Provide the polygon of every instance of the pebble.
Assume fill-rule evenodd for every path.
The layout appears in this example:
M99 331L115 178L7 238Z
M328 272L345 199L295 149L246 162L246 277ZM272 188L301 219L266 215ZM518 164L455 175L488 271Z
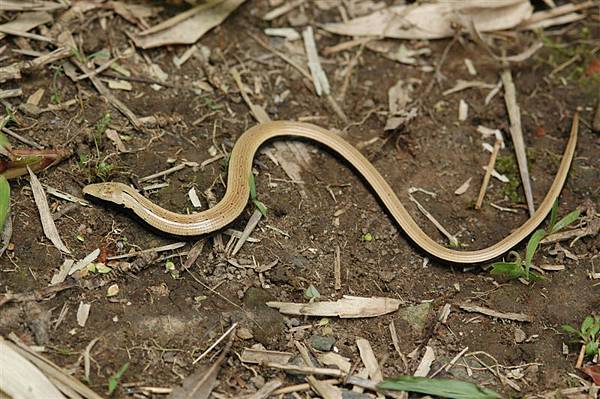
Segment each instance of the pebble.
M334 337L330 336L313 335L310 339L310 344L313 348L317 350L326 352L327 351L331 351L336 341Z

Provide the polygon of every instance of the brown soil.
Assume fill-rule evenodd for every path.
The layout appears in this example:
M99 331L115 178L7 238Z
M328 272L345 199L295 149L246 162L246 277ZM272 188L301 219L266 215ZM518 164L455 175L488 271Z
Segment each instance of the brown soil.
M311 163L304 169L304 186L291 183L281 168L264 155L256 157L257 192L270 211L252 235L261 242L246 244L236 258L265 264L280 260L264 277L263 288L257 273L228 264L209 236L197 262L190 270L203 285L182 270L178 279L165 271L165 259L137 274L119 278L119 295L107 299L106 288L67 290L43 301L7 304L0 308L0 334L15 332L24 342L46 346L46 356L83 379L80 355L92 339L101 338L94 347L90 387L105 396L107 379L127 361L130 365L115 396L126 397L137 385L173 387L199 367L190 363L235 321L252 331L254 338L234 342L235 353L258 342L269 349L295 352L293 341L331 333L341 354L359 364L356 337L369 339L387 377L413 372L427 344L436 350L435 371L466 347L492 355L501 366L517 366L524 376L512 380L522 389L519 393L471 361L473 377L467 376L463 361L443 376L470 379L511 397L578 385L574 366L579 347L570 345L568 354L563 353L562 323L577 324L600 309L600 287L589 276L595 266L598 273L599 237L584 237L569 248L579 260L548 253L554 246L543 246L535 258L535 264L563 264L566 270L546 273L545 280L530 285L494 278L480 266L465 268L431 259L408 240L362 179L345 162L326 149L310 145ZM107 179L128 183L171 166L169 158L200 163L211 157L207 149L215 143L229 150L236 139L254 122L227 69L236 65L252 90L255 76L262 78L262 94L251 96L256 103L265 105L271 119L281 120L312 116L318 125L341 130L347 127L296 71L241 32L259 32L269 25L257 17L268 11L268 2L250 1L199 42L213 50L211 60L230 90L197 95L188 88L203 76L200 63L194 57L177 70L170 61L186 49L177 46L141 51L170 75L167 81L183 88L154 89L147 83L132 82L133 91L114 93L139 116L161 115L179 120L143 133L133 130L125 117L104 101L87 80L76 83L49 68L4 85L4 89L22 87L23 98L9 100L15 106L41 87L47 90L41 104L46 104L55 87L63 101L76 98L79 104L70 111L48 112L33 118L19 112L16 130L46 147L70 146L75 155L39 176L43 183L81 197L83 185L102 180L93 169L103 159L113 167ZM352 76L346 97L339 102L351 121L346 137L353 145L380 137L362 150L383 174L413 216L429 235L445 245L444 238L408 199L407 188L418 187L437 193L435 198L416 192L415 197L468 249L482 248L499 240L528 219L525 206L507 199L498 180L492 180L482 210L472 209L490 153L481 150L482 137L475 129L480 124L508 131L508 118L501 92L485 107L486 88L442 96L458 79L471 80L462 59L474 59L480 81L497 82L499 65L468 39L455 43L440 70L446 79L424 92L434 74L391 61L365 48ZM589 203L600 204L600 137L589 129L598 92L593 79L578 74L590 59L577 62L549 78L558 51L547 47L528 61L512 67L530 159L535 201L539 203L550 186L569 131L573 110L583 107L578 150L560 200L560 215ZM27 178L12 181L13 247L0 260L0 291L18 293L44 288L65 258L44 237ZM57 226L74 259L80 259L100 246L113 255L175 242L175 238L155 231L128 212L96 201L91 207L75 207L57 220ZM395 297L404 301L404 306L431 303L424 328L416 330L394 313L372 319L332 320L323 328L317 318L292 320L264 307L265 298L305 303L303 292L312 283L325 301L346 295ZM213 184L217 198L225 191L218 178L227 176L221 160L196 171L189 167L166 178L170 185L149 195L150 199L171 210L185 212L193 209L185 193L193 186L200 193ZM388 90L398 79L415 80L414 99L420 101L419 116L399 132L383 133ZM73 26L87 55L106 47L126 49L128 24L118 17L109 17L106 32L97 19L88 21L83 29ZM218 391L233 398L255 390L252 370L242 366L237 356L230 356L219 378ZM94 146L95 125L106 112L111 114L111 127L132 139L125 146L142 151L120 155L106 137ZM532 323L509 322L463 311L455 305L466 302L504 312L522 312L534 318ZM598 21L584 19L551 40L581 47L585 28L598 41ZM341 86L335 72L356 54L356 48L323 59L335 94ZM405 368L391 341L388 326L394 320L403 354L419 349ZM307 5L305 13L314 25L338 16ZM334 290L334 248L341 248L342 289ZM80 302L93 305L85 328L78 327L75 313ZM450 40L425 43L433 51L429 62L435 65ZM319 49L348 39L320 32L317 38ZM462 98L470 104L468 121L457 123L458 100ZM141 77L143 59L129 58L121 63ZM231 227L242 231L254 207L249 206ZM446 324L438 322L438 314L445 304L454 305ZM534 35L522 34L523 43L510 40L511 51L519 52ZM259 366L255 370L266 379L285 375ZM472 176L471 186L465 194L456 197L454 190ZM2 66L25 58L7 50ZM53 212L71 205L65 201L49 198ZM312 328L290 334L289 325L297 322ZM69 310L57 329L51 327L65 305ZM515 213L503 212L490 206L490 202L519 210ZM286 90L291 94L279 105L273 98ZM525 331L526 342L515 342L516 329ZM171 259L179 270L187 257L183 255ZM287 16L279 18L271 26L288 26ZM11 39L4 38L0 46L17 47ZM538 127L546 131L542 138L533 134ZM513 154L511 143L501 156ZM268 225L288 233L288 237L270 229ZM373 241L363 241L364 233L371 233ZM195 127L192 122L204 115L205 119ZM194 298L204 295L208 298L197 304ZM480 355L490 367L495 361ZM524 253L525 242L514 249ZM219 296L205 287L216 287Z

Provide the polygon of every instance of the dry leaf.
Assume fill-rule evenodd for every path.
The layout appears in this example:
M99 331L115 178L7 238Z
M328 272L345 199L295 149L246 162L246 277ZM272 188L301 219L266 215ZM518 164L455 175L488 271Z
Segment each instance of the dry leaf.
M76 315L77 321L79 326L84 327L87 321L91 307L91 304L87 304L82 302L80 302L77 312L77 317Z
M472 178L470 177L457 189L455 190L454 194L457 195L461 195L465 193L468 189L470 185Z
M389 313L396 311L401 303L401 301L395 298L375 297L368 298L345 295L343 298L335 302L292 303L288 302L267 302L267 305L273 308L277 308L281 313L299 315L322 316L337 316L341 318L351 318L374 317Z
M376 12L367 16L354 19L347 22L325 24L323 29L338 34L356 36L373 36L406 39L435 39L454 36L456 26L468 27L472 21L475 25L478 31L483 32L510 29L518 25L529 18L532 14L533 8L528 0L499 0L487 2L459 1L393 6Z
M213 7L205 8L200 12L167 29L143 36L131 36L136 46L146 49L173 44L191 44L196 42L207 32L224 21L227 16L242 4L246 0L227 0L216 3Z
M2 392L13 398L36 398L61 399L65 398L60 392L40 370L27 359L12 348L10 344L0 337L0 369L0 387L2 387Z
M61 240L50 211L48 204L46 195L41 184L33 172L28 168L30 176L30 182L35 202L38 208L43 229L45 235L53 244L56 248L65 253L70 253L70 251Z
M12 32L26 32L38 26L52 21L52 17L49 13L42 11L38 12L30 12L22 13L13 20L4 24L0 24L0 40L6 36L5 32L9 33ZM0 2L0 11L2 8L2 2Z

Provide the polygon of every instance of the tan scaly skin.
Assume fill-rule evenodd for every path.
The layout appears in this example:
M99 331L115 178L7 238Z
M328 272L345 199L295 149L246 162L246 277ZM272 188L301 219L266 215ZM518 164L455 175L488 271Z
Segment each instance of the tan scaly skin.
M383 177L367 159L356 149L337 135L317 126L305 123L282 121L264 123L249 129L237 141L230 155L227 188L224 198L213 208L199 213L188 215L175 213L160 207L144 197L128 186L120 183L110 182L89 185L83 188L84 193L129 208L142 219L159 230L180 236L194 236L206 234L222 228L236 219L246 206L249 196L249 178L255 153L262 144L268 140L284 136L301 137L318 142L332 149L354 166L372 187L393 217L410 238L421 248L435 257L452 263L481 263L501 256L529 235L544 219L550 211L562 188L567 176L576 146L578 129L578 115L575 114L569 139L561 163L551 187L536 212L524 224L500 241L486 248L470 251L462 251L445 247L432 239L417 225Z

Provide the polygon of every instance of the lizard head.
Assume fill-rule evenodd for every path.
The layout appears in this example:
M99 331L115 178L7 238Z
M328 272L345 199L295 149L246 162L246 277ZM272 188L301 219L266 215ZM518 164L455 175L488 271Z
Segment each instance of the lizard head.
M106 201L112 202L119 205L123 205L123 187L121 186L128 187L120 183L109 182L105 183L101 183L93 184L88 185L83 188L83 193Z

